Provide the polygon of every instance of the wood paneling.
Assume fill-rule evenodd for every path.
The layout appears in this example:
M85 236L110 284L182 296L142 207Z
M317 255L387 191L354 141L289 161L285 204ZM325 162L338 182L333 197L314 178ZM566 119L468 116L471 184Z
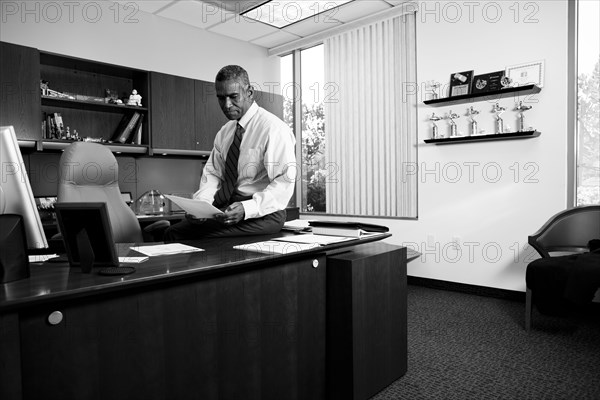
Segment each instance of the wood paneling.
M42 135L41 124L42 119L41 114L40 91L40 66L39 53L37 49L1 42L0 43L0 126L13 125L18 139L41 139Z
M192 79L155 72L151 72L150 86L151 100L150 104L152 147L162 149L171 149L194 150L196 146L195 139L194 103L195 99L194 88L194 83Z
M213 147L213 143L217 133L224 124L228 122L219 105L216 94L214 83L205 81L195 80L195 100L196 134L196 150L200 150L211 151Z
M174 398L197 399L314 399L325 398L325 256L317 257L319 268L313 268L313 257L280 265L156 288L118 296L100 296L73 304L57 303L22 312L20 320L24 399L45 398L50 392L54 398L69 399L155 399ZM48 314L60 309L65 319L55 327L47 323Z
M327 354L328 394L330 399L368 399L406 373L407 367L406 294L406 249L382 243L375 243L356 247L353 252L328 257L327 282Z

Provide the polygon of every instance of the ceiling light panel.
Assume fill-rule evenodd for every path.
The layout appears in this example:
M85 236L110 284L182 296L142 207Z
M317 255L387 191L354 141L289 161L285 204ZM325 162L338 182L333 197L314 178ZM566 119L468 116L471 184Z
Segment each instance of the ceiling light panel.
M245 18L256 20L279 28L285 27L294 23L310 18L325 21L329 18L332 19L335 14L335 8L353 0L337 1L302 1L294 0L290 1L278 0L274 0L263 4L242 14Z

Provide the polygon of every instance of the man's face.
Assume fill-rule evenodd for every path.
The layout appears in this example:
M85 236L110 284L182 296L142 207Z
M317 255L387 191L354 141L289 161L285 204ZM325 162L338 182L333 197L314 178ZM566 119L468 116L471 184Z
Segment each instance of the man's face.
M228 80L224 81L216 82L216 90L217 96L220 106L226 117L230 120L239 120L247 111L253 103L253 88L250 86L244 86L239 80Z

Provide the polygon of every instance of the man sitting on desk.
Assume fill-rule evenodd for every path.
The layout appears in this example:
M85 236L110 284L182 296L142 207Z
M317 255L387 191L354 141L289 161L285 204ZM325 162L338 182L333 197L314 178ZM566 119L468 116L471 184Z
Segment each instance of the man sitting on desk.
M293 193L296 173L295 139L289 127L279 118L257 105L253 100L254 91L246 71L239 66L231 65L222 68L217 74L215 84L217 96L221 109L229 120L217 133L211 154L204 168L198 192L193 197L213 204L224 212L215 219L197 219L187 213L185 220L168 228L165 234L165 241L174 241L198 238L266 234L278 232L282 227L286 218L285 209Z

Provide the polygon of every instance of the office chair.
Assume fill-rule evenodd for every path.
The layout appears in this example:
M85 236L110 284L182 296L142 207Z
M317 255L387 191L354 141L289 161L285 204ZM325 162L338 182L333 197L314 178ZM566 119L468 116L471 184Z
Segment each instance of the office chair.
M526 277L526 310L525 327L528 332L531 328L533 301L534 294L532 288L544 278L542 274L551 275L547 277L555 282L568 279L565 275L569 272L565 269L572 261L564 257L556 258L568 254L574 255L588 251L588 244L591 240L600 238L600 206L593 206L581 206L561 211L553 216L535 233L528 237L528 242L540 255L546 262L545 271L540 270L541 264L539 260L535 260L527 266ZM548 272L548 267L552 268L547 261L555 261L563 268L557 268ZM561 297L562 293L557 293L557 297ZM563 282L559 282L557 286L561 286Z
M164 231L169 225L169 221L159 221L146 227L143 232L133 210L129 208L122 198L118 183L118 174L119 168L116 158L108 148L98 143L86 142L74 142L65 149L59 162L58 202L106 202L114 241L120 243L143 242L146 235L147 241L156 240L155 233Z

